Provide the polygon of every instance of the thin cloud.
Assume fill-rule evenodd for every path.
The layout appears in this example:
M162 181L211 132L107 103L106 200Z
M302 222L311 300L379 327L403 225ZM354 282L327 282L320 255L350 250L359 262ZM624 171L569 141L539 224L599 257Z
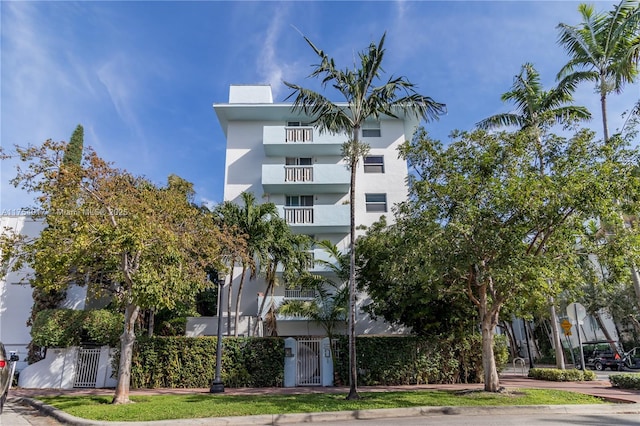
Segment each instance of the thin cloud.
M278 59L277 50L278 40L282 31L282 25L283 19L286 14L286 7L279 7L274 15L269 22L269 26L266 31L264 42L258 60L258 64L259 74L265 79L267 83L271 84L271 89L275 98L279 92L283 74L283 62Z

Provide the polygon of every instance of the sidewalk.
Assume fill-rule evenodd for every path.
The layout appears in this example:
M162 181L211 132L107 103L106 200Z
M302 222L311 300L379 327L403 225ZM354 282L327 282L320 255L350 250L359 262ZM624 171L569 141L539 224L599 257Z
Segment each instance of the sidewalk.
M49 389L11 389L9 395L10 399L33 406L64 423L81 426L109 425L113 426L130 425L151 425L158 426L179 425L183 426L202 425L252 425L277 424L346 420L360 418L385 418L422 415L463 414L488 414L497 415L507 413L512 414L516 411L524 413L537 412L542 408L548 413L552 412L563 413L573 412L585 414L640 413L640 391L613 388L608 381L578 382L555 382L534 380L512 372L508 372L500 377L501 386L509 390L525 388L554 389L581 393L603 398L613 403L605 405L569 405L526 407L420 407L407 409L361 410L356 412L322 413L310 413L273 416L256 416L207 419L191 419L151 422L128 422L124 423L91 421L77 418L43 405L34 399L38 396L75 395L113 395L113 389L75 389L71 390ZM299 387L295 388L225 388L225 394L235 395L290 394L313 393L348 393L348 387ZM436 384L428 385L359 387L360 392L406 391L427 389L434 390L483 390L483 384ZM209 393L209 389L134 389L129 394L134 395L189 394Z

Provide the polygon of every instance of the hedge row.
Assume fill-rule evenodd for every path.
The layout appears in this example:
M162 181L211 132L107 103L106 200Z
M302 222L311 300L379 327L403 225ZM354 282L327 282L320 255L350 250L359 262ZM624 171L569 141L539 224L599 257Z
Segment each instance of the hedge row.
M480 336L473 336L463 339L441 339L406 337L360 337L357 341L358 384L363 385L398 385L402 384L476 382L482 381L482 369ZM209 387L215 374L216 337L187 338L183 337L152 337L138 340L135 347L132 368L132 388L196 388ZM282 386L284 377L284 340L280 338L223 338L222 381L226 387L261 387ZM340 337L337 343L335 374L336 385L348 383L348 349L346 337ZM500 368L506 364L508 354L505 339L497 338L495 352L497 361Z
M83 343L90 343L100 345L118 346L123 329L124 315L105 310L91 310L51 309L42 311L37 314L31 329L32 343L41 347L64 347L77 346Z
M483 382L483 373L481 347L481 336L477 334L459 338L433 338L427 338L414 336L382 337L361 337L357 339L357 353L358 383L365 386L374 385L397 385L439 383L470 383ZM348 384L349 376L348 340L346 336L341 336L338 342L338 352L336 356L336 381L340 384ZM509 357L505 339L501 336L496 336L494 351L498 368L503 369Z
M215 375L216 337L189 338L185 337L153 337L151 338L141 338L136 342L133 356L131 385L135 388L198 388L209 387ZM226 387L265 387L282 386L284 378L284 340L275 338L224 338L221 377Z
M626 389L640 389L640 375L636 374L616 374L609 376L610 383L615 387Z
M528 378L529 377L534 379L552 381L592 381L597 380L597 376L593 371L587 370L583 371L574 369L565 370L548 368L533 368L529 370Z

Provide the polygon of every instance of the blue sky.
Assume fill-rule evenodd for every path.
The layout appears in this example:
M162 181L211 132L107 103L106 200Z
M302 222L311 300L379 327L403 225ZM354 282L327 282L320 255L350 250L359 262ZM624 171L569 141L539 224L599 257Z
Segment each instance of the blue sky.
M577 1L446 1L309 2L139 1L55 1L0 1L1 44L0 49L0 142L5 149L14 145L38 144L49 138L67 141L78 123L85 127L85 144L93 147L100 156L133 173L163 184L169 174L177 174L194 183L199 201L217 203L223 199L225 139L211 104L228 102L229 84L271 83L275 101L283 101L288 93L282 79L320 90L317 81L306 79L316 58L294 26L335 59L340 68L352 65L354 56L387 31L385 69L388 75L403 75L418 86L419 92L447 104L448 114L426 127L433 136L446 142L452 129L470 130L479 120L511 108L499 101L524 62L533 62L547 87L553 84L556 73L568 58L557 41L557 23L579 24ZM7 182L16 174L12 164L3 162L0 174L0 209L7 210L32 205L33 196L15 189ZM622 125L621 114L640 98L638 83L610 98L611 131ZM575 96L577 104L588 106L594 115L590 127L600 130L599 103L592 86L583 85ZM615 1L593 2L598 10L609 10Z

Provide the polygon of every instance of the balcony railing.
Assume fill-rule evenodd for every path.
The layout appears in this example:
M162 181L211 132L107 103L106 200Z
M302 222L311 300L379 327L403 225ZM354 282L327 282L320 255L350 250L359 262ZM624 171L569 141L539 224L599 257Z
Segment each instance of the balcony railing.
M313 166L285 166L285 182L313 182Z
M314 214L313 207L285 207L284 210L285 215L285 219L288 224L314 224Z
M313 142L313 127L286 127L285 130L286 138L286 142L298 143Z
M302 289L299 288L295 289L285 289L285 299L313 299L315 296L315 290L309 289Z

